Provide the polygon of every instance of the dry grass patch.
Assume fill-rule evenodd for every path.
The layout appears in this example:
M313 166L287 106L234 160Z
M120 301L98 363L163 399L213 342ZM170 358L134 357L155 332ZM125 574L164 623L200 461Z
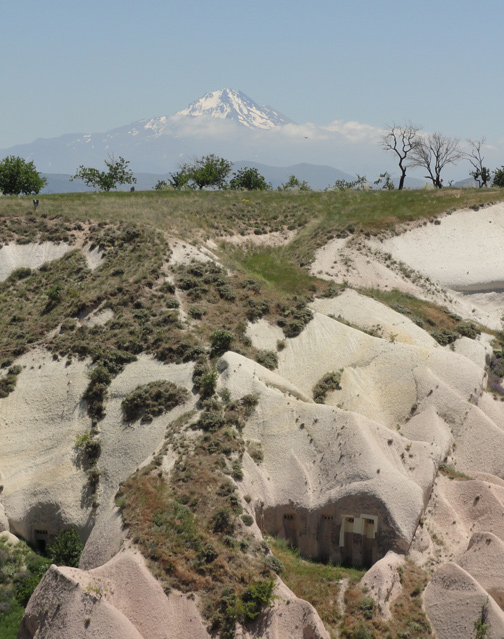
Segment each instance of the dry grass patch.
M225 638L234 637L235 622L246 623L255 619L262 609L272 603L275 573L266 560L267 547L256 542L247 530L249 514L244 516L235 481L240 481L241 458L245 447L240 433L257 400L247 396L238 401L224 404L215 395L202 402L203 411L197 421L184 427L204 431L196 439L187 437L181 432L170 429L164 451L170 446L179 454L168 481L158 469L163 459L159 455L153 464L124 483L116 499L131 537L149 561L151 569L167 590L173 587L186 592L193 591L200 594L203 613L212 628Z
M424 639L432 635L431 628L424 610L421 595L428 582L428 575L412 562L408 560L400 571L402 590L391 606L392 619L385 622L379 613L375 602L357 585L350 585L345 594L345 615L339 636L354 639Z
M409 317L415 324L424 329L439 343L444 346L452 343L457 339L462 336L474 339L481 333L481 327L475 323L463 321L461 317L434 303L420 299L408 293L403 293L395 289L391 291L385 291L377 289L360 289L360 293L368 296L388 306L394 310Z
M447 477L451 480L464 481L472 480L473 478L464 473L459 471L453 466L446 463L440 463L438 469L439 473Z

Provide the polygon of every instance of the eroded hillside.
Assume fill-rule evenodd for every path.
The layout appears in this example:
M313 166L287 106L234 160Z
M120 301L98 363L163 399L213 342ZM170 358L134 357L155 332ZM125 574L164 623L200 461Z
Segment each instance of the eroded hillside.
M78 568L52 565L30 599L19 637L164 637L338 637L471 636L478 618L497 636L504 631L504 592L497 568L504 539L504 403L501 324L504 263L496 249L504 239L504 206L499 192L445 191L438 193L211 194L135 194L46 197L35 216L24 200L1 201L0 296L0 486L0 528L45 552L62 530L75 529L86 544ZM8 595L25 576L3 579L4 617L10 611ZM328 580L322 594L315 586Z

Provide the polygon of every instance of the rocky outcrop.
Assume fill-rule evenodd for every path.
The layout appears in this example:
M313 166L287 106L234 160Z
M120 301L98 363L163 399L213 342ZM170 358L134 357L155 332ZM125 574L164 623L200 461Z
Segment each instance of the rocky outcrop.
M123 639L207 639L211 636L201 616L194 596L173 591L166 595L147 568L141 556L126 549L99 568L90 571L52 566L36 590L28 605L19 634L19 639L84 639L92 638ZM276 596L272 607L265 610L254 623L246 628L238 628L236 636L244 639L261 636L277 639L288 637L303 639L328 639L329 635L311 605L295 597L289 589L279 581L275 592Z
M297 338L284 339L281 330L263 319L248 326L247 334L256 348L278 352L278 368L273 372L237 353L227 352L218 363L218 388L234 400L252 393L258 401L242 433L251 454L243 454L243 479L236 484L256 522L248 529L258 538L266 532L286 539L308 558L372 567L363 581L385 618L399 586L398 568L406 553L434 573L425 593L425 607L439 639L470 636L488 598L488 620L494 637L504 633L504 585L500 576L504 554L504 404L486 392L486 366L490 350L487 339L458 339L451 348L443 348L410 318L350 289L338 296L313 302L314 318ZM23 355L16 363L24 366L15 389L2 403L0 422L0 526L38 544L64 527L75 526L87 541L80 569L52 567L30 602L23 623L21 639L72 637L148 638L209 637L195 600L175 591L166 596L139 556L120 549L124 534L113 501L119 484L160 450L168 427L182 412L195 407L196 399L145 426L123 423L120 401L140 383L169 379L191 390L193 364L166 366L142 355L110 384L106 418L99 423L101 445L99 489L89 498L85 468L80 464L74 441L91 426L82 397L88 382L88 361L61 362L41 350ZM499 328L499 301L460 297L403 270L417 268L444 284L478 286L493 281L478 260L488 245L488 224L504 225L502 204L477 218L476 251L446 253L447 240L457 245L476 221L472 210L379 243L336 239L319 252L314 266L323 277L414 292L450 305L450 309ZM302 637L306 639L328 637L315 611L278 582L274 606L266 610L253 626L237 629L237 636ZM324 405L313 402L313 387L328 372L340 373L340 387L327 393ZM177 262L214 259L214 255L179 243L173 250ZM13 258L3 258L7 274L18 265L37 266L34 258L24 261L10 248ZM96 307L97 325L112 318L110 311ZM168 476L174 460L168 450L161 469ZM466 474L438 475L440 463ZM88 265L98 265L103 256L88 251ZM437 247L424 262L425 243ZM432 264L436 254L442 254L444 264ZM502 266L500 258L494 270L499 279Z

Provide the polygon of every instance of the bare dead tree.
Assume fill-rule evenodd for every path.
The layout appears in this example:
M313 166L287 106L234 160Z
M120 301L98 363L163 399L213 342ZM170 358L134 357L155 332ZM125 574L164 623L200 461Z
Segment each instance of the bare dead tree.
M422 127L407 121L405 125L401 126L394 123L386 128L386 133L382 136L381 146L386 151L391 151L395 153L398 159L398 163L401 174L398 189L403 190L406 173L408 167L407 162L408 157L413 151L420 132Z
M484 137L480 140L467 139L470 149L469 151L464 153L464 157L470 162L474 170L470 172L470 174L478 184L478 188L486 187L491 176L490 170L483 165L484 159L481 152L485 144L486 140Z
M442 188L443 184L441 177L441 173L445 166L449 164L455 164L463 158L464 154L459 145L460 144L458 139L445 136L439 133L434 133L427 135L418 137L415 143L414 148L410 155L412 167L421 167L426 169L428 174L425 178L430 179L436 188Z

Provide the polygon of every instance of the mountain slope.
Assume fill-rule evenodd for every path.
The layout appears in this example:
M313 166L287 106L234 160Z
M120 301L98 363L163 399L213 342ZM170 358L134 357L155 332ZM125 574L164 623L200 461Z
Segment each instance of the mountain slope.
M56 138L38 139L31 143L19 145L0 150L0 156L17 155L30 160L34 160L39 171L46 173L73 173L79 165L99 167L108 155L122 156L130 160L133 168L139 172L159 173L174 170L181 158L214 153L226 157L242 153L242 149L250 148L250 136L257 132L266 133L292 121L270 107L261 107L242 92L223 89L206 95L175 114L143 119L103 132L66 134ZM263 146L262 141L253 144Z
M177 116L207 117L233 120L244 126L251 128L268 129L292 122L287 118L269 106L259 106L250 98L242 92L225 88L220 90L207 93L201 98L175 114Z

